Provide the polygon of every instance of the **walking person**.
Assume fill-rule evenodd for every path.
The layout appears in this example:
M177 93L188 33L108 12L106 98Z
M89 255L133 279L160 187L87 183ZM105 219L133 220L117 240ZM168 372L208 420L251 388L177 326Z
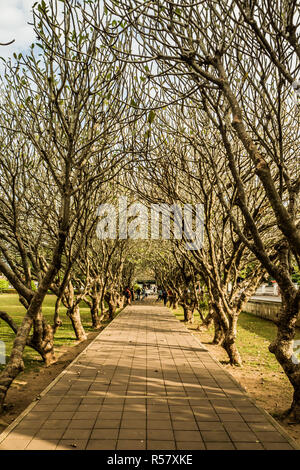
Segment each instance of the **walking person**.
M124 292L125 297L127 302L127 305L131 305L131 293L128 287L127 286Z
M157 296L156 302L160 301L161 299L162 301L162 294L163 292L161 288L159 288L157 292L158 294L158 298Z
M162 297L164 304L164 306L166 306L168 298L168 294L164 288L162 292Z

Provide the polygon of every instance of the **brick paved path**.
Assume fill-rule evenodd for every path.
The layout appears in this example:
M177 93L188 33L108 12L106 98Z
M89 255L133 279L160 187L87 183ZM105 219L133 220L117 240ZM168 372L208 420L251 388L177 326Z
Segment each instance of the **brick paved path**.
M127 450L140 449L156 450L229 449L294 449L295 445L269 416L255 406L226 371L215 361L198 341L168 309L160 306L139 305L126 308L46 390L39 401L34 402L0 437L0 449L54 449L123 449Z

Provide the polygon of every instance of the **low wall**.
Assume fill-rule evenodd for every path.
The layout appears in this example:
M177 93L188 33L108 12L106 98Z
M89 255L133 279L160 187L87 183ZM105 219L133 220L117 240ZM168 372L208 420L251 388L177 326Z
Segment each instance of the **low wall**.
M279 316L281 308L281 302L279 302L268 300L255 300L251 299L253 300L249 300L243 310L248 313L250 313L262 318L275 322L276 322ZM297 327L300 327L300 317L296 323Z

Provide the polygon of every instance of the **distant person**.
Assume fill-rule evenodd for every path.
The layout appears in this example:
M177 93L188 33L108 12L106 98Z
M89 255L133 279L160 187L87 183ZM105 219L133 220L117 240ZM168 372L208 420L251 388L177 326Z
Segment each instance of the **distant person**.
M131 293L129 288L127 287L125 290L124 294L128 305L131 305Z
M131 300L134 301L135 299L135 293L133 287L130 289L131 295Z
M157 296L156 302L162 300L162 293L163 293L162 289L158 289L157 294L158 292L158 298Z
M146 298L144 297L147 297L146 290L144 286L142 290L142 295L141 299L142 301Z
M163 290L162 293L162 297L164 304L164 306L166 306L168 298L168 294L166 290Z
M141 294L141 290L139 286L137 290L136 291L137 299L139 302Z

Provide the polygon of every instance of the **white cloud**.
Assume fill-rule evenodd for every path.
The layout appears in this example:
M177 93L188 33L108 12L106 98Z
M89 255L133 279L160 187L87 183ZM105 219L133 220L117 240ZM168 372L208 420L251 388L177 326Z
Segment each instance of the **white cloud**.
M35 39L35 35L32 26L28 25L28 22L32 22L32 17L31 8L35 1L36 0L0 0L0 42L5 43L14 39L16 41L9 46L0 46L0 56L7 58L11 56L15 52L26 51L29 46Z

